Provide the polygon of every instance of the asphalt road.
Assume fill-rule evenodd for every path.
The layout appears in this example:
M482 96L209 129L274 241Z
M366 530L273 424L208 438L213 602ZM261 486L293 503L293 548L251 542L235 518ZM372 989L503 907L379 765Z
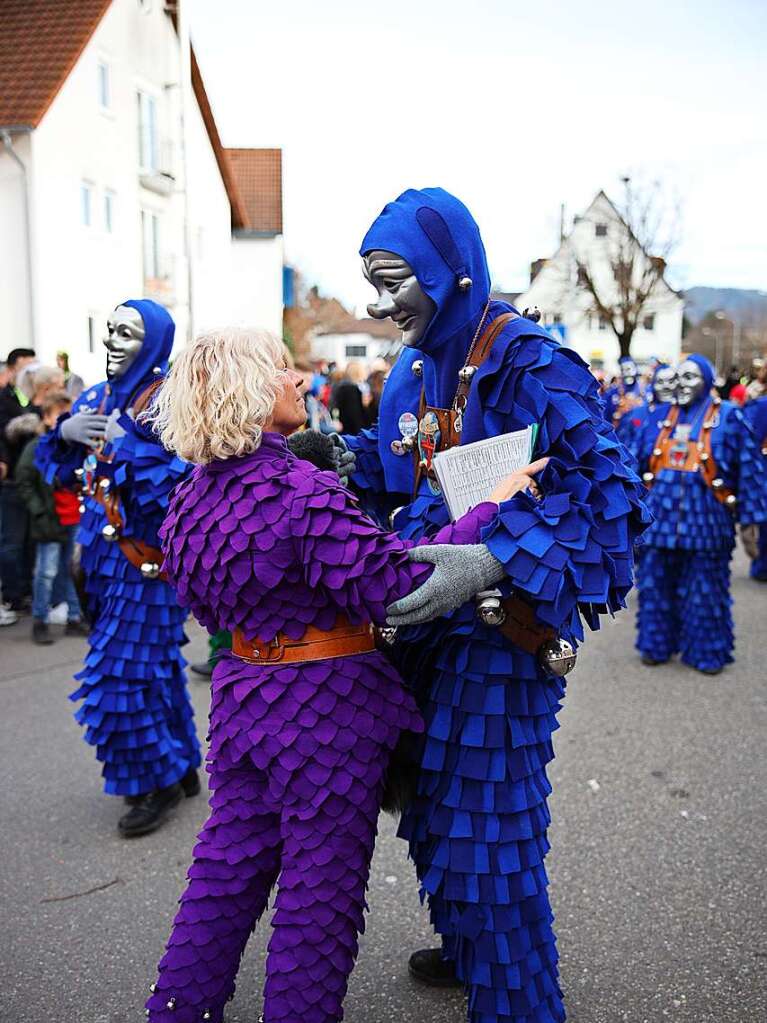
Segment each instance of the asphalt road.
M747 581L742 558L735 564L737 663L714 679L679 666L642 669L633 651L633 614L626 614L589 639L571 681L552 768L553 850L549 862L570 1023L756 1023L767 1019L767 796L765 631L767 627L767 587ZM123 1023L144 1018L141 1008L169 929L196 833L207 811L203 798L187 800L169 825L154 835L126 843L115 834L120 805L101 794L98 766L81 738L66 697L85 644L64 637L49 649L30 645L28 620L0 632L0 721L5 779L0 832L0 1020L10 1023ZM372 875L368 927L345 1007L348 1023L459 1023L464 1017L462 994L426 991L406 975L407 952L431 943L430 931L405 854L389 819L383 821ZM255 1023L261 1008L262 967L268 926L260 924L248 947L227 1023ZM192 686L201 732L207 711L206 685ZM190 657L204 653L204 637L194 626Z

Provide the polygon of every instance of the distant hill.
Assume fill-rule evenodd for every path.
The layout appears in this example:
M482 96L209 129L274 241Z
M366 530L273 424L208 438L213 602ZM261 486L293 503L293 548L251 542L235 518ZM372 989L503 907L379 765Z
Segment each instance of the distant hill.
M698 324L708 313L721 310L727 315L728 319L739 322L745 325L754 326L767 322L767 292L732 288L719 288L702 286L685 289L685 316L692 325Z

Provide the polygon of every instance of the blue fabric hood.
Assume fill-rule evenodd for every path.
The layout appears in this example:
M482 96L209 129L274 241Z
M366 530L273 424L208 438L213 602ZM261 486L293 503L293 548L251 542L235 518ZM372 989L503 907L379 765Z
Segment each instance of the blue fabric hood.
M477 224L463 203L442 188L427 188L422 190L410 189L385 206L364 237L360 250L362 256L376 249L396 253L410 264L423 290L436 305L436 311L416 349L404 349L393 369L384 388L379 415L379 450L388 488L407 492L412 484L412 467L410 458L399 458L391 453L390 443L399 438L398 419L406 410L417 414L422 382L428 405L449 408L458 385L458 371L463 365L475 331L489 298L490 278L485 251ZM423 380L415 378L410 368L417 358L424 361ZM463 292L457 283L464 274L472 280L472 286Z
M110 383L110 395L107 405L107 413L116 407L125 411L132 397L158 377L154 369L159 369L163 375L167 372L175 333L175 323L165 308L152 300L142 299L129 299L118 304L137 309L143 318L145 329L145 338L137 359L129 368L125 376Z

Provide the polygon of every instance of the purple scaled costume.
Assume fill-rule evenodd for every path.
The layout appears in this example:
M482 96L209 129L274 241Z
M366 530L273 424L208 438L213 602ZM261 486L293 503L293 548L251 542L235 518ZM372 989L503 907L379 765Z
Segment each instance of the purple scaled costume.
M342 1018L342 1003L363 925L364 897L389 753L403 730L423 730L416 704L385 657L376 652L298 664L256 665L225 652L215 668L212 684L209 764L212 812L202 831L155 989L147 1004L150 1020L174 1023L221 1022L246 941L279 877L267 962L264 1017L267 1023L332 1023ZM177 489L162 531L166 569L180 599L210 631L242 629L246 636L268 642L280 631L297 640L310 624L327 631L343 613L352 623L385 621L385 606L426 580L433 566L409 562L406 551L410 544L372 524L337 478L293 457L281 436L266 432L256 453L199 467ZM475 543L498 507L483 503L454 525L443 528L432 542Z

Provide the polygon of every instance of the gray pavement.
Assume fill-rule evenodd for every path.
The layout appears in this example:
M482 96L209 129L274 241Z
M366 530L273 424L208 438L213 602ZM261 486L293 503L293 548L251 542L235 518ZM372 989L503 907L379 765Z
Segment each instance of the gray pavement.
M767 628L767 587L747 581L742 557L734 565L739 660L720 677L708 678L678 666L642 669L633 651L633 614L625 614L588 639L572 681L556 742L550 871L562 960L562 978L571 1023L756 1023L767 1019L767 796L765 632ZM0 1020L10 1023L126 1023L144 1018L141 1006L166 939L197 831L206 814L203 798L185 801L171 824L152 836L126 843L114 833L120 805L101 794L98 768L73 719L67 696L84 648L84 641L62 638L50 649L30 645L29 620L0 632L0 722L5 769L0 834ZM426 991L407 977L407 952L431 943L430 930L405 854L388 818L383 821L371 881L368 927L345 1006L348 1023L459 1023L464 1018L461 994ZM260 1011L262 968L268 926L262 921L248 946L228 1023L254 1023ZM207 687L191 684L201 733L207 713ZM200 630L192 626L190 656L200 658L206 645Z

